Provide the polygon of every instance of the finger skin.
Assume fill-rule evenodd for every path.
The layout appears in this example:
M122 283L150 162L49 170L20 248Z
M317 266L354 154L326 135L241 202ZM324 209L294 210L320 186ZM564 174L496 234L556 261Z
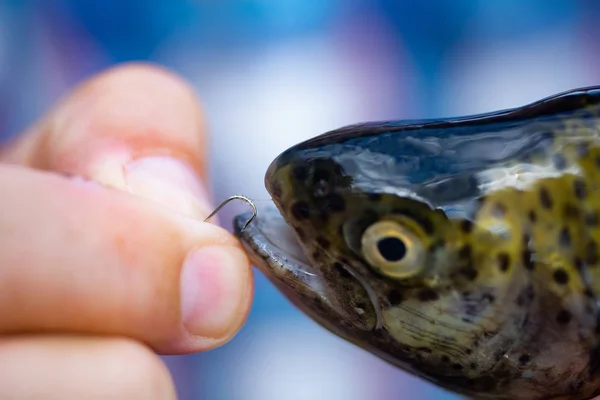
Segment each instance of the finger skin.
M152 202L89 182L78 180L16 166L0 166L0 185L2 191L0 223L0 333L41 332L68 332L119 335L141 340L160 353L176 354L206 350L224 343L235 334L247 317L252 295L252 278L249 262L238 241L222 228L172 214ZM224 248L230 257L228 266L233 272L226 286L211 287L216 300L232 302L233 317L226 331L206 331L203 335L192 335L185 330L181 321L180 276L182 265L188 254L196 248ZM210 309L212 303L208 301L206 307Z
M88 178L136 195L140 195L162 204L183 215L204 219L214 208L211 202L206 171L207 136L200 103L190 84L162 67L141 63L130 63L111 68L80 85L28 131L0 150L0 162L23 165L37 169L67 173ZM155 159L151 165L140 161Z
M0 398L7 400L26 399L30 400L77 399L122 399L167 400L176 398L175 389L166 367L146 346L128 339L62 336L20 336L0 338Z
M109 174L119 175L119 166L133 159L151 155L171 156L186 162L203 177L205 176L207 138L205 132L205 124L199 100L190 85L181 78L161 67L143 63L130 63L111 68L83 83L67 96L45 117L4 149L0 154L4 162L20 164L39 169L67 172L91 178ZM104 171L107 154L114 159L112 171ZM109 179L118 179L111 175Z

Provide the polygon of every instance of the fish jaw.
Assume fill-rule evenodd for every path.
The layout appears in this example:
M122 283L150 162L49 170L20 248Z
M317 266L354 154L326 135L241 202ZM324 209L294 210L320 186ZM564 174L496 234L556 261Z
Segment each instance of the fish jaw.
M364 310L358 314L349 303L348 299L338 293L327 281L320 271L309 262L292 229L274 206L260 208L256 216L250 224L244 228L252 213L240 214L234 218L234 233L239 239L255 267L295 306L326 329L335 334L360 346L366 345L356 338L373 331L378 323L373 303L368 300L367 290L361 287L358 293L365 301Z
M293 302L297 301L298 293L313 293L313 296L326 300L323 283L309 263L297 241L294 233L274 206L260 208L254 220L244 229L246 223L253 214L247 213L237 215L234 219L234 232L241 241L254 266L257 268Z

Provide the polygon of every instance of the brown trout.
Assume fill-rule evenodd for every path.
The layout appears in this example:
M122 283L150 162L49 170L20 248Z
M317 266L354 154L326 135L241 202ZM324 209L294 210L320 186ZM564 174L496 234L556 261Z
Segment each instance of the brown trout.
M277 208L259 210L257 218L244 230L247 214L236 217L234 225L254 264L298 307L326 329L402 369L467 398L526 400L549 399L587 400L600 393L600 87L589 87L562 93L519 108L459 118L369 123L340 128L296 145L279 155L268 168L264 182Z

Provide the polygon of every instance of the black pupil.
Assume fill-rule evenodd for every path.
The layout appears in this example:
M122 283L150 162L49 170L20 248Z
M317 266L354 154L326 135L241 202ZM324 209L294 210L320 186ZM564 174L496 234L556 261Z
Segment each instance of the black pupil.
M384 237L377 242L377 246L381 256L389 262L395 262L401 260L405 256L406 252L406 247L403 241L396 237Z

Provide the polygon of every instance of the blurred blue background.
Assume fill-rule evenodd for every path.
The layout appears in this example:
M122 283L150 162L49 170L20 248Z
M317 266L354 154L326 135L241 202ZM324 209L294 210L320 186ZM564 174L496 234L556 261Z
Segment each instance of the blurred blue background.
M600 34L599 30L600 2L589 0L431 0L422 2L399 0L63 0L50 1L0 0L0 138L17 134L78 82L113 64L133 60L149 60L173 69L193 83L204 102L212 138L211 174L217 200L239 192L262 202L269 199L262 182L267 165L279 152L301 140L343 125L370 120L436 117L469 114L516 106L568 89L600 83ZM247 324L233 341L215 351L189 356L164 357L175 377L180 399L237 400L313 399L317 400L458 399L434 387L411 377L326 332L295 309L257 272L256 277L256 299ZM220 214L227 227L233 214L246 209L233 204Z

